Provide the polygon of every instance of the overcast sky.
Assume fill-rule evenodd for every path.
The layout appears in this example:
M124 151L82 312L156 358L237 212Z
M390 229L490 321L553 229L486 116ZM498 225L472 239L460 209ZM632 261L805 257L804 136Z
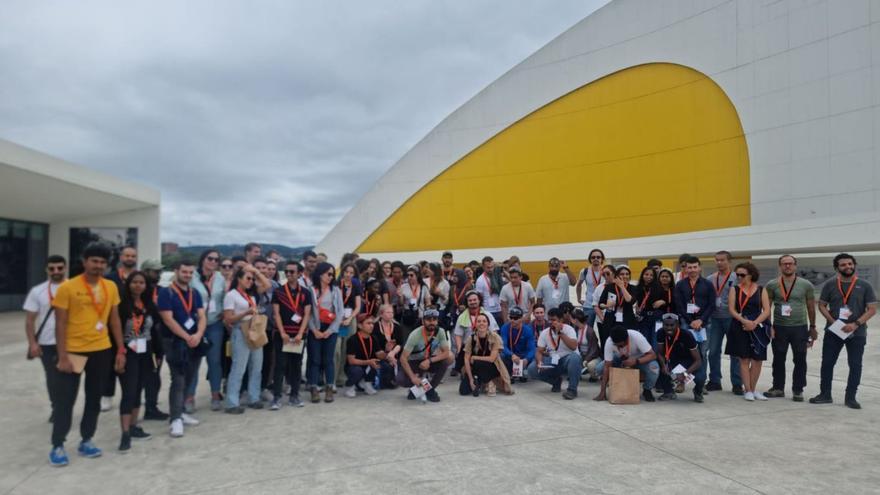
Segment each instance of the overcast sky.
M317 243L382 173L446 116L517 63L608 1L604 0L554 1L469 0L216 2L6 1L0 19L0 137L95 169L157 188L162 193L162 240L190 244L259 241L298 245Z

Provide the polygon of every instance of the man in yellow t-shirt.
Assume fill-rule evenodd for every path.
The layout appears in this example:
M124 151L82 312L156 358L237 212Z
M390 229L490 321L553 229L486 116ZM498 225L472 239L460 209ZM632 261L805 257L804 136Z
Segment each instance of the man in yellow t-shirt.
M80 428L82 440L78 448L78 454L84 457L99 457L103 452L92 443L100 410L100 400L105 381L110 377L111 366L118 372L124 371L126 347L123 343L118 308L120 297L115 284L103 278L111 252L108 246L94 243L87 246L83 254L84 273L67 281L59 286L53 301L56 315L56 334L59 371L55 391L57 403L52 434L52 450L49 457L52 466L65 466L69 462L63 445L70 428L73 408L79 388L81 374L85 373L85 403ZM110 341L111 332L118 351L114 359Z

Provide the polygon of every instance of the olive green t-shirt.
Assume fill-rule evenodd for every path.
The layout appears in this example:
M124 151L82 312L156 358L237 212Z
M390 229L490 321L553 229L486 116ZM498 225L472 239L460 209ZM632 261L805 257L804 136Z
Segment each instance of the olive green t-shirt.
M783 297L783 292L780 282L780 277L776 277L768 282L765 287L773 307L773 324L781 326L800 326L808 324L807 304L814 304L815 298L813 284L804 278L798 277L795 279L793 287L789 287L787 282L785 287L791 291L787 303ZM782 308L785 303L791 306L791 312L790 316L783 316Z

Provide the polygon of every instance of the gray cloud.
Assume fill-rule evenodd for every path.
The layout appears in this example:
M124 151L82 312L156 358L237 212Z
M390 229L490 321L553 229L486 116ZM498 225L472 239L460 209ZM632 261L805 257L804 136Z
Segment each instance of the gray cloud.
M296 245L317 242L386 169L449 113L518 62L601 5L607 0L439 2L423 0L402 2L109 2L5 2L0 22L0 64L5 70L0 90L0 136L80 164L158 188L163 194L162 240L192 243L263 241Z

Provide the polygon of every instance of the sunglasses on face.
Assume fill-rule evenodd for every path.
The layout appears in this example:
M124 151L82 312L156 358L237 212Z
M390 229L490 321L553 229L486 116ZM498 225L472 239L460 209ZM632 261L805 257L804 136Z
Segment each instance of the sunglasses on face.
M208 256L210 257L206 257L206 260L211 262L215 262L219 261L219 257L213 256Z
M222 264L221 267L223 269L232 269L233 265L229 264Z
M50 272L62 272L64 271L64 267L49 267L46 269Z
M509 318L512 320L516 321L517 320L521 319L521 317L519 316L510 316Z
M736 277L739 278L743 278L747 276L747 274L745 273L736 273Z
M297 272L297 270L284 270L285 274L296 274Z

